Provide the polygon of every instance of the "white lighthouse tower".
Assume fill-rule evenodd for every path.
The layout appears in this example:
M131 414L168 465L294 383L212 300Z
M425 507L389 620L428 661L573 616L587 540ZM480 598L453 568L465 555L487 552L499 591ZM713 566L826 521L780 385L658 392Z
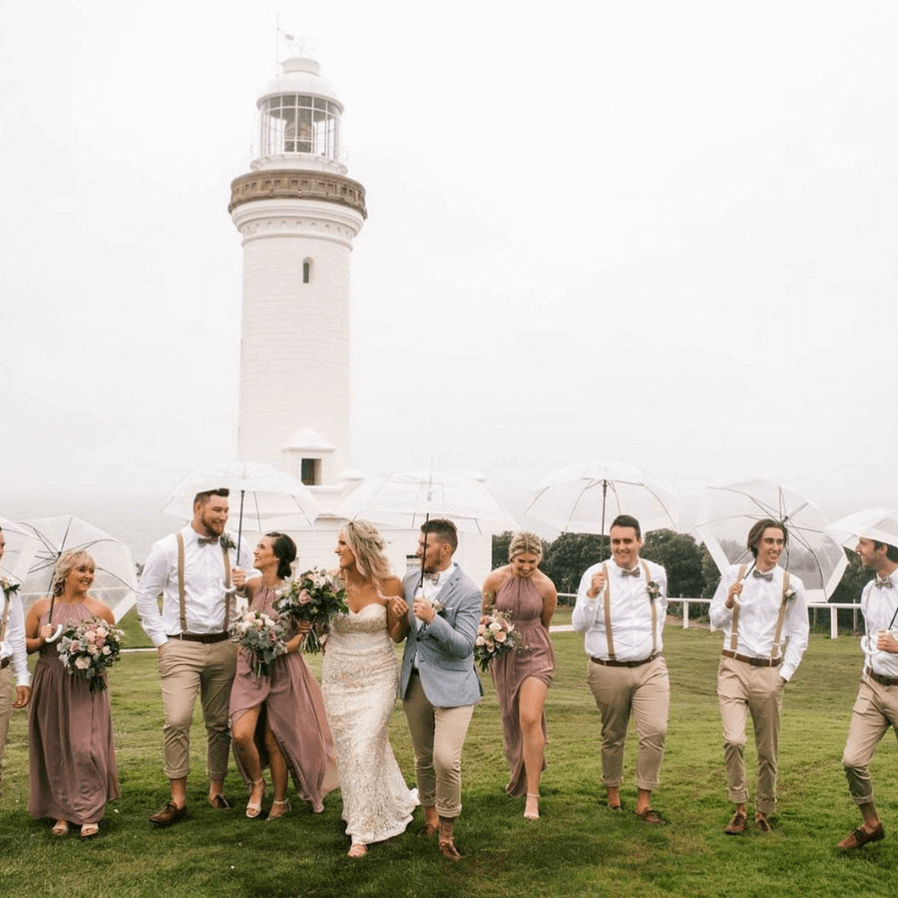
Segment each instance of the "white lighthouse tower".
M342 106L332 86L320 76L319 65L313 59L299 57L285 60L282 72L259 97L259 155L251 162L251 172L232 181L229 211L242 239L244 254L243 308L239 403L238 451L241 458L269 462L283 468L312 486L333 487L348 464L350 444L350 256L354 240L366 217L364 186L346 176L347 168L340 160Z

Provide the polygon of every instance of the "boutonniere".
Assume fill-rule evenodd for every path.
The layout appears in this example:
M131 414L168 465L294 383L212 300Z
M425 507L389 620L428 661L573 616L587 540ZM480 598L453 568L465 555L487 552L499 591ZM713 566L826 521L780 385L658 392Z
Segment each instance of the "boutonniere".
M786 601L794 599L796 595L795 588L790 587L784 592L783 597Z
M440 614L445 611L445 605L438 600L434 600L430 602L432 608L436 614Z
M650 580L647 584L647 590L650 601L657 600L661 595L660 585L655 580Z
M7 599L18 591L21 584L19 583L11 583L5 578L0 578L0 587L2 587L4 594Z
M224 550L229 551L227 550L235 549L236 545L226 532L221 534L220 540L220 544Z

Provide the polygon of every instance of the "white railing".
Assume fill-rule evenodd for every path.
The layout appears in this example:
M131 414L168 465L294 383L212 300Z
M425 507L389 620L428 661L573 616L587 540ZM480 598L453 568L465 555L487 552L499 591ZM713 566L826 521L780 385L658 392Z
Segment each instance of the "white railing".
M856 620L861 606L857 603L836 603L812 602L807 605L809 610L825 609L829 611L830 621L830 637L834 639L838 638L838 611L842 609L854 610ZM674 598L668 597L668 604L679 603L682 607L682 627L688 630L690 622L689 615L691 605L710 605L711 599L705 598ZM571 605L576 598L576 594L565 594L559 594L559 598L569 599Z

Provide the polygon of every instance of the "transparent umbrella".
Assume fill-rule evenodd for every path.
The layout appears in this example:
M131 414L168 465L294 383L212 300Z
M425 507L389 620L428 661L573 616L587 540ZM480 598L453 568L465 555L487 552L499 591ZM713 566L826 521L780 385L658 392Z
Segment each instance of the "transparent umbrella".
M695 530L708 549L716 565L721 572L730 564L752 563L753 557L746 545L746 539L752 525L759 520L768 518L784 523L789 531L789 541L782 560L783 566L801 578L810 601L828 598L837 587L847 565L847 559L841 545L829 534L827 518L813 502L773 482L760 479L725 486L708 488L705 503Z
M611 523L619 514L629 514L637 519L643 532L660 529L676 529L680 502L674 495L647 480L637 467L627 464L597 464L588 465L570 465L553 472L538 485L526 509L525 513L563 532L607 535Z
M476 473L461 474L432 470L414 472L397 472L388 476L373 478L360 485L341 505L339 513L348 519L365 518L390 529L416 530L429 518L449 518L464 532L495 533L517 528L517 522L486 485L484 476Z
M218 488L226 488L239 495L238 516L238 551L244 528L257 532L276 529L295 530L310 527L322 510L309 488L298 479L271 464L258 462L237 461L200 468L190 473L179 482L164 504L162 511L189 519L193 516L193 498L198 492Z
M82 519L69 515L22 521L17 524L33 537L37 544L23 583L20 589L23 604L27 609L36 599L51 595L56 563L65 550L82 549L92 556L96 565L96 574L90 593L110 607L117 622L131 606L131 600L137 585L136 571L130 549L121 541Z
M898 547L898 511L887 508L873 508L851 514L834 522L827 527L828 532L842 545L853 550L861 537L892 545Z

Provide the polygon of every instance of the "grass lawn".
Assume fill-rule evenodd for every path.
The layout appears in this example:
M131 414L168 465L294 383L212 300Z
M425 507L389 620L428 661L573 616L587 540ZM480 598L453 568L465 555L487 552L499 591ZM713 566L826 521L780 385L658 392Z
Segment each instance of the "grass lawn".
M860 655L856 639L815 637L786 695L780 753L780 807L773 834L726 837L722 831L729 817L715 686L721 634L669 626L665 637L672 684L672 705L662 785L654 804L672 823L666 828L649 827L634 818L633 735L628 749L624 814L609 812L602 803L598 716L585 681L586 663L579 634L554 634L558 669L547 707L550 735L539 822L523 820L523 799L510 799L502 792L507 777L495 696L488 676L484 680L486 695L473 720L464 753L464 808L456 836L465 860L455 866L441 860L434 842L409 833L372 848L365 860L347 860L338 793L328 797L324 814L317 817L302 806L273 824L244 818L245 789L233 769L225 791L240 804L230 812L213 811L205 802L204 739L199 714L194 729L188 820L169 830L154 830L146 820L166 799L161 757L161 705L154 653L129 653L110 675L122 798L109 806L98 838L83 845L76 836L54 839L48 822L27 815L27 750L25 714L14 714L0 800L0 895L111 898L182 896L479 896L598 896L767 898L771 896L892 896L898 856L898 777L893 736L885 737L872 768L888 839L845 857L832 846L861 819L848 797L840 760L859 677ZM401 768L412 783L412 754L404 718L397 704L391 740ZM133 646L142 636L125 622ZM751 744L746 754L752 771L756 760Z

